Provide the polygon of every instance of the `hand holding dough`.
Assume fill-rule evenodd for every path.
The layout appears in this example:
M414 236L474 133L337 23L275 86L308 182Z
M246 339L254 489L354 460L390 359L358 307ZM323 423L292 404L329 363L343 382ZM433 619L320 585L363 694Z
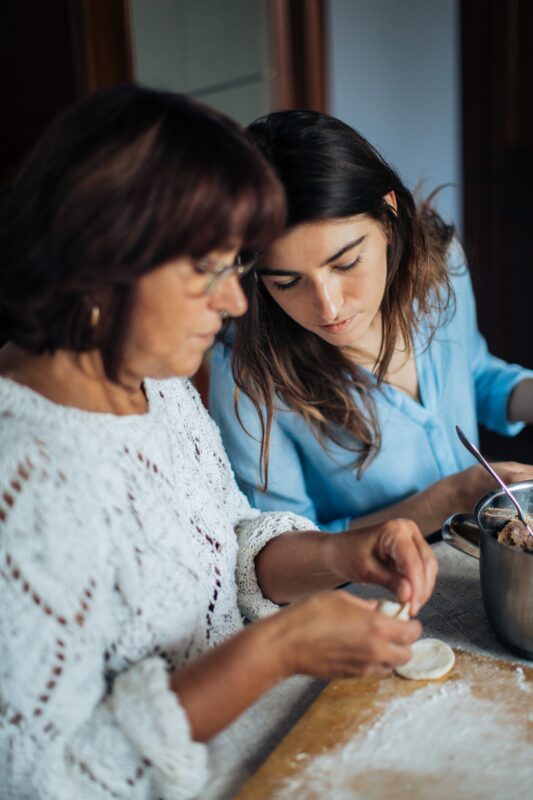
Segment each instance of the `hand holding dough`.
M399 619L403 621L409 621L410 617L409 610L409 602L405 603L403 606L395 601L381 600L378 606L379 611L389 617Z
M419 640L412 645L412 657L405 665L394 668L397 675L410 680L435 680L443 677L453 668L455 661L455 655L452 649L445 643L437 639L430 638ZM378 609L387 616L405 620L409 620L409 602L402 606L396 602L384 600L380 602Z

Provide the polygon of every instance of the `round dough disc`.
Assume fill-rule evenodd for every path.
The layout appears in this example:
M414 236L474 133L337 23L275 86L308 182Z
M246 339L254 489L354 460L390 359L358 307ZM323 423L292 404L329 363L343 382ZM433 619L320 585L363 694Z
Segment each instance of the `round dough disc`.
M403 606L395 601L381 600L378 606L379 611L389 617L399 619L403 621L407 621L410 619L409 610L409 603L405 603Z
M401 677L411 680L435 680L443 677L453 668L455 661L455 655L452 649L445 643L437 639L429 638L416 641L412 647L412 657L406 664L395 668L395 672Z

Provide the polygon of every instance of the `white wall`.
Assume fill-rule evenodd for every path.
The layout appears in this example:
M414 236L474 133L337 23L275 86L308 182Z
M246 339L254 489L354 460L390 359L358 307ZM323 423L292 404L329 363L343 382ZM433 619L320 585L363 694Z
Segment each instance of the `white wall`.
M189 94L224 112L245 125L257 117L270 111L273 104L273 50L268 11L268 0L131 0L132 44L135 78L145 85Z
M443 189L436 203L441 214L461 230L461 200L459 0L328 0L328 40L330 113L358 129L396 167L405 183L412 189L420 180L424 180L423 192L427 193L440 184L454 183L456 187Z

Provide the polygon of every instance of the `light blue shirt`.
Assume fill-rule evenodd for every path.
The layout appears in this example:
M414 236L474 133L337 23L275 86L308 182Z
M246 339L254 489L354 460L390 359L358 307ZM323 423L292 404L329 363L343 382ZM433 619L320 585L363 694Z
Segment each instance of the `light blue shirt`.
M524 424L509 422L507 415L508 398L514 387L524 378L533 377L533 372L505 362L491 355L477 328L475 304L470 277L461 248L455 243L450 247L449 262L456 299L456 312L450 319L445 319L427 348L427 326L415 338L415 357L421 402L417 402L401 390L385 383L374 395L382 437L382 448L359 479L353 464L355 454L328 440L324 449L301 416L278 403L272 426L267 492L260 492L260 427L254 407L242 392L239 401L239 412L248 434L241 426L234 413L234 383L231 372L229 347L218 343L212 354L210 389L210 411L217 422L238 482L252 505L264 511L290 510L310 518L322 529L332 532L344 530L352 518L366 515L400 501L445 477L468 467L475 462L456 437L455 424L459 425L471 440L478 442L478 422L502 435L516 435Z

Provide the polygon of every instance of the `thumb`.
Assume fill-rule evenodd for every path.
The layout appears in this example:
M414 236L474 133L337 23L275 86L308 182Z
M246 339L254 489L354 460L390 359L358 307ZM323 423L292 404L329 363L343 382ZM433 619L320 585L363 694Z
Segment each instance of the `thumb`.
M402 602L407 602L411 596L411 587L409 581L397 571L389 569L382 564L378 562L373 565L371 580L372 583L376 583L386 588L390 591Z
M351 595L352 599L357 603L357 605L361 606L368 610L375 610L379 607L380 600L374 599L365 599L360 597L356 595Z

